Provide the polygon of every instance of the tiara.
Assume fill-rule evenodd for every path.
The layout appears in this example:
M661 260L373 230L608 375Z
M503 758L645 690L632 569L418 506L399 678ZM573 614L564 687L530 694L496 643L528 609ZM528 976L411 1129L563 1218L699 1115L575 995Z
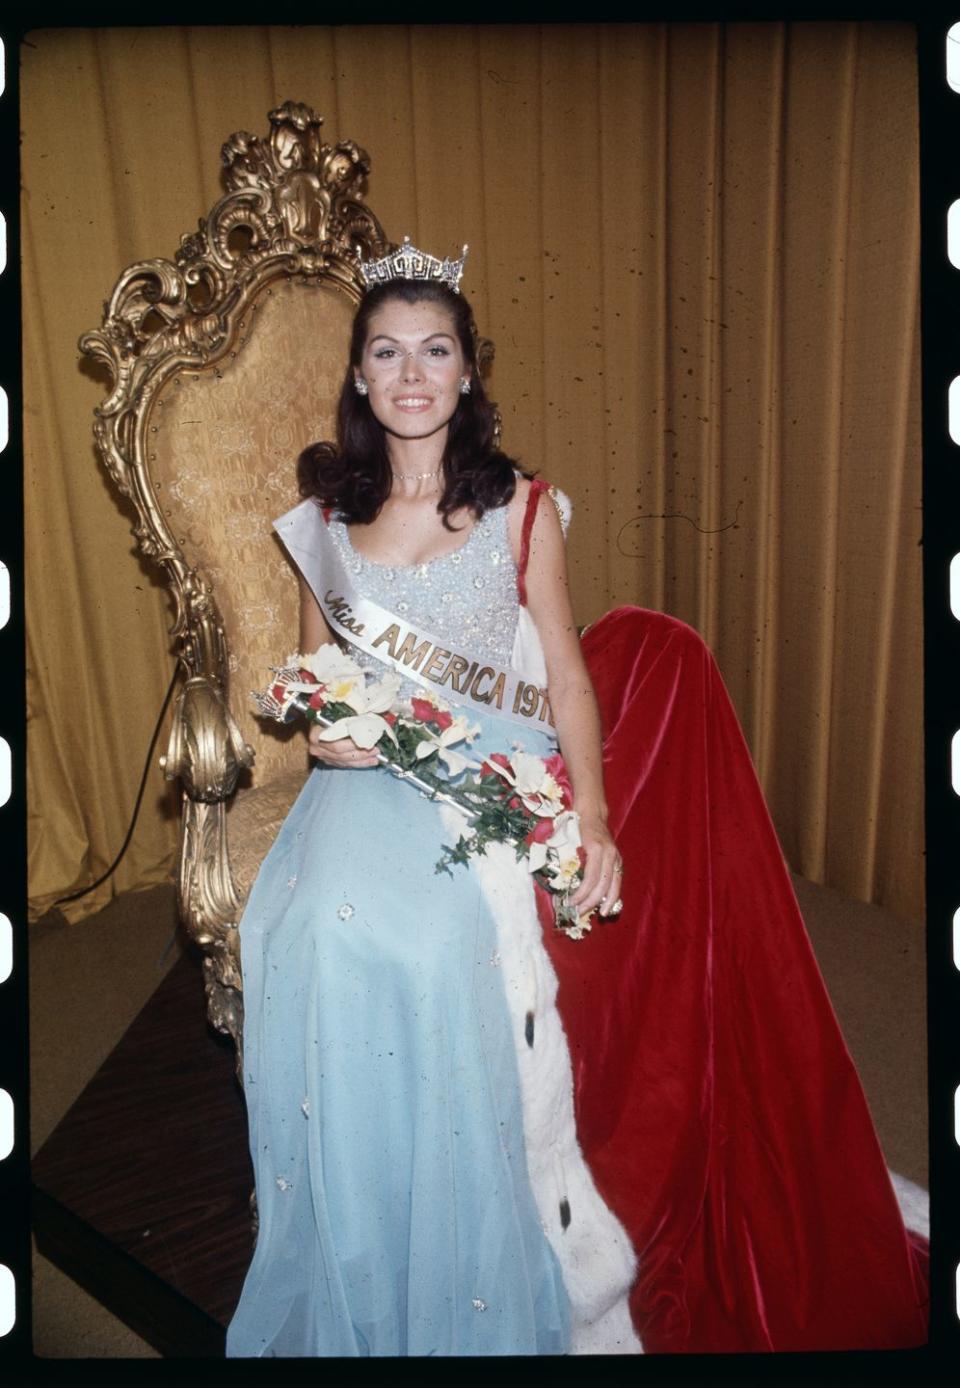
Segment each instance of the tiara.
M416 281L440 281L458 294L468 249L465 243L460 259L439 259L414 247L406 235L401 247L383 258L364 262L358 247L357 256L360 273L367 288L397 279Z

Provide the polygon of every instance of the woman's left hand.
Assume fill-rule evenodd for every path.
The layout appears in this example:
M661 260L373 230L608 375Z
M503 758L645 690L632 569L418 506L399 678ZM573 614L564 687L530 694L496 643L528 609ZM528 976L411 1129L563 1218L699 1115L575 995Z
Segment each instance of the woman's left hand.
M580 821L581 840L586 856L582 882L570 902L584 915L597 907L601 916L611 916L622 908L621 895L623 877L623 867L619 852L605 821L598 815L582 815Z

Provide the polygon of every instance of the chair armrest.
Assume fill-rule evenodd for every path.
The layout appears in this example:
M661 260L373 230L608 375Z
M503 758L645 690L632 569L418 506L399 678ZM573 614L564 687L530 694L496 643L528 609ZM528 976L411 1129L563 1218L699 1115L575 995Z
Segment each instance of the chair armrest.
M185 793L190 800L207 804L223 803L232 795L241 769L253 765L254 752L246 743L218 688L205 675L196 675L187 680L178 698L167 753L159 759L167 780L180 778Z
M230 869L226 827L226 802L233 794L241 769L253 765L254 751L245 743L217 685L203 674L188 678L177 701L167 754L160 759L167 780L180 779L183 793L182 815L177 875L179 912L189 935L205 951L204 972L209 1021L219 1030L232 1035L239 1049L242 1024L242 991L237 924L243 905Z

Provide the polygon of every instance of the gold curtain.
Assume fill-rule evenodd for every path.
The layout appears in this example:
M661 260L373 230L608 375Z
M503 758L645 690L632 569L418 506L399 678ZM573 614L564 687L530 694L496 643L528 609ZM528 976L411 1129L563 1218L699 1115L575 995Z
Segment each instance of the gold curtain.
M570 553L575 606L582 623L618 602L661 608L695 625L712 647L738 709L790 866L847 894L919 919L923 909L917 91L914 28L895 23L748 23L723 25L427 26L72 29L32 31L22 49L24 328L31 895L35 910L98 875L123 840L151 730L171 672L169 606L157 578L135 555L129 519L94 459L90 427L103 384L78 365L77 336L99 324L102 303L125 264L171 252L219 195L219 144L235 129L265 133L267 111L289 97L324 113L326 138L355 138L374 158L368 200L389 233L446 254L472 243L465 285L482 331L497 342L492 391L503 412L505 448L574 497ZM177 803L154 769L133 843L113 880L68 910L77 919L122 890L160 880L172 864Z

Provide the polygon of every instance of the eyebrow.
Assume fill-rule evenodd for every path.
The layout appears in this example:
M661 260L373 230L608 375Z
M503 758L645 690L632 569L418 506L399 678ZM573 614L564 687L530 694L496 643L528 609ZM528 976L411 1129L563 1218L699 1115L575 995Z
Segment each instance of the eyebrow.
M382 340L395 343L399 343L399 339L396 339L389 335L385 334L378 334L369 339L368 346L377 341ZM427 342L440 337L446 338L451 341L455 340L453 335L443 332L436 332L427 336L423 341Z

